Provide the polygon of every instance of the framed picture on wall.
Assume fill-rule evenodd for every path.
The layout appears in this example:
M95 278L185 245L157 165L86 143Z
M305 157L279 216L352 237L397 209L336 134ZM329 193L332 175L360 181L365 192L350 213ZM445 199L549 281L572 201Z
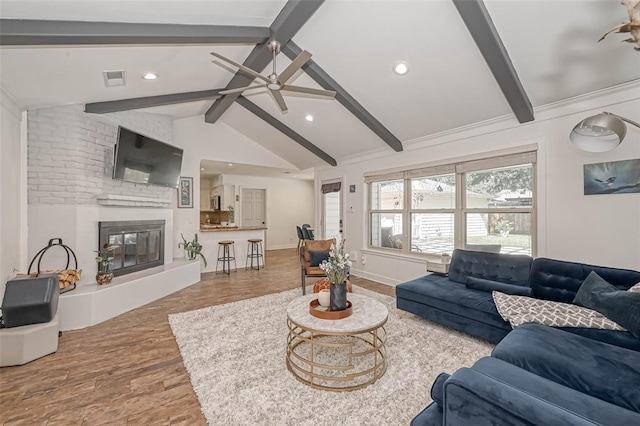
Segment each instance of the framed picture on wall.
M584 195L609 194L640 193L640 159L633 159L620 161L590 164L584 164Z
M178 198L178 208L193 208L193 177L179 177Z

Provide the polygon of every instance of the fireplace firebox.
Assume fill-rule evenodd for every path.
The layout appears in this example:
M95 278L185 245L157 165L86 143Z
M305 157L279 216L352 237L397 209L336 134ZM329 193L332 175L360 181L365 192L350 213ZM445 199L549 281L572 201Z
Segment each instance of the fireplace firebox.
M164 248L165 220L143 220L141 221L111 221L99 222L99 247L113 246L112 254L113 258L109 265L109 269L114 272L114 276L121 276L130 273L154 267L164 265Z

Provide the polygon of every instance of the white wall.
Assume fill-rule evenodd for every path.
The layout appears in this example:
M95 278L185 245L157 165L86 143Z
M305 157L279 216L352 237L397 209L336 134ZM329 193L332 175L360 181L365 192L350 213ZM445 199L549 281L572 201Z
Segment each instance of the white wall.
M22 246L26 247L26 235L22 235L26 229L26 201L22 195L23 189L22 183L26 174L23 158L25 154L26 141L22 140L21 134L22 114L21 110L12 97L4 88L0 88L0 303L3 299L5 282L15 276L14 269L22 271L26 262L26 255Z
M211 124L205 123L203 117L199 116L177 120L173 122L174 136L173 144L184 149L182 168L182 176L194 177L194 188L200 188L200 160L209 160L258 165L267 167L290 168L296 167L235 130L221 121ZM198 232L199 228L200 193L196 190L193 209L174 209L174 241L181 241L180 232L188 238ZM238 212L239 203L235 202L235 208ZM314 204L312 196L310 204ZM234 184L225 181L224 184ZM214 186L219 183L213 182Z
M344 233L349 251L356 254L355 274L390 284L396 284L425 274L424 261L407 257L403 258L367 251L365 266L361 262L361 250L366 248L366 186L363 179L365 173L439 162L499 150L507 150L534 144L538 146L538 178L537 182L538 240L537 256L640 270L640 194L583 195L583 164L640 158L640 129L628 125L627 138L619 147L608 153L588 153L581 151L569 142L569 132L580 120L604 110L638 121L640 117L640 83L634 83L535 110L536 121L519 125L514 118L509 117L425 138L404 144L405 152L393 154L387 149L365 157L345 162L338 167L318 170L316 176L316 201L320 200L319 185L322 180L343 177L346 189L352 184L356 185L356 193L345 192L345 216Z
M30 259L53 238L59 238L75 252L78 262L78 268L84 270L79 285L94 284L97 265L94 252L98 247L98 222L113 220L142 220L165 219L165 264L173 261L173 249L177 244L173 239L173 211L170 205L176 203L176 190L157 186L138 184L112 179L113 155L119 125L167 143L172 143L173 121L170 116L131 111L100 115L83 113L83 105L70 105L29 111L28 116L28 255ZM142 197L164 203L164 208L140 208L141 202L124 203L128 206L109 206L99 205L98 198L107 195ZM56 248L48 251L43 259L42 269L59 269L65 265L66 257L64 250Z
M223 175L223 181L225 185L234 185L236 194L242 197L242 188L265 189L266 195L266 243L265 249L272 250L296 247L298 243L297 232L295 226L300 226L304 223L312 223L315 214L314 191L313 181L293 179L230 175ZM242 217L242 203L237 201L236 222Z

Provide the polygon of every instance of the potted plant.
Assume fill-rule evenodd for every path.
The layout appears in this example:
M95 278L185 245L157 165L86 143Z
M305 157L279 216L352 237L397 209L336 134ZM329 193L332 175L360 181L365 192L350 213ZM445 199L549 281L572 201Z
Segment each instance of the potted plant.
M109 270L110 262L115 258L111 253L120 247L117 245L108 245L106 242L100 250L94 251L98 254L95 259L98 263L98 271L96 275L96 282L101 285L111 283L114 275L113 272Z
M234 222L235 214L233 205L228 205L229 219L229 226L234 226L235 224Z
M336 311L347 309L347 302L346 291L347 285L346 280L349 274L352 263L346 250L344 242L340 235L337 235L334 240L330 248L329 256L328 260L325 260L319 265L322 270L324 270L330 282L330 311Z
M191 241L187 241L181 232L181 236L184 242L179 243L178 246L180 248L184 248L187 259L191 260L195 260L197 255L200 255L204 263L205 267L207 267L207 263L206 259L201 251L203 246L198 242L197 234L194 235L194 239Z

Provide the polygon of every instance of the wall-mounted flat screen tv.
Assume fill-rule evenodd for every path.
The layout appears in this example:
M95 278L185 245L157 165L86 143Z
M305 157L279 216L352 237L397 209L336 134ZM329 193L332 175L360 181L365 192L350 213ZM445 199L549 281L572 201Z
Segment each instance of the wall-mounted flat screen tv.
M183 150L132 131L123 127L119 127L115 155L113 178L131 182L177 188L181 170Z

